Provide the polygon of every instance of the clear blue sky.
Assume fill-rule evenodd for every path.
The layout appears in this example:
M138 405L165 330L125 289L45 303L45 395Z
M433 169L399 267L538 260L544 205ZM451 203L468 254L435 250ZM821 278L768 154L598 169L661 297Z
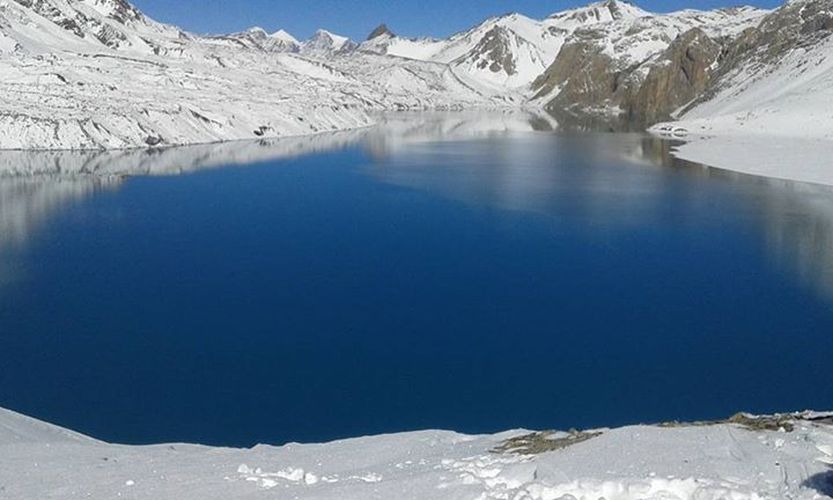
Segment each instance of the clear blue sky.
M155 19L180 26L190 31L201 33L224 33L242 30L252 26L260 26L270 31L285 29L299 38L307 38L319 27L362 41L372 29L384 21L397 34L408 36L428 36L443 37L468 28L489 16L510 12L520 12L531 17L542 18L553 12L589 3L590 0L155 0L154 0L133 0L134 4ZM771 8L781 4L782 0L636 0L637 5L649 11L664 12L686 8L705 9L745 4Z

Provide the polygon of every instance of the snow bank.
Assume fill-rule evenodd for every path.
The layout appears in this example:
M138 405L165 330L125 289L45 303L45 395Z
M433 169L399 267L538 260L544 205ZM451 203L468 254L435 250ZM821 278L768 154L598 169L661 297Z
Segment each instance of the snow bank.
M695 139L676 148L672 153L678 158L726 170L747 174L800 182L833 186L833 141L805 139L787 139L775 137L730 135L730 136Z
M524 434L523 430L488 436L467 436L439 430L361 438L320 445L259 446L249 450L212 448L188 445L122 446L98 442L8 411L0 410L0 489L7 498L58 498L207 499L276 498L359 500L379 499L566 500L755 500L772 499L821 500L833 493L833 471L827 464L833 461L833 430L829 423L799 421L792 432L752 430L731 424L690 427L662 427L641 426L603 431L599 436L563 449L537 455L506 454L493 451L506 439ZM555 433L548 440L565 436Z

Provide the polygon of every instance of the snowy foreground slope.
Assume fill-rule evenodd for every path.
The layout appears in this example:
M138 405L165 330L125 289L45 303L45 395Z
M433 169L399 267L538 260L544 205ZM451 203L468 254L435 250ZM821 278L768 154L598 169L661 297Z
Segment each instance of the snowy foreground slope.
M439 430L363 438L318 445L257 446L251 449L228 449L179 444L137 447L104 443L6 410L0 410L0 498L248 499L255 498L367 500L375 499L568 500L747 500L770 499L819 500L833 496L833 430L830 419L808 413L799 418L758 421L742 419L738 423L697 426L641 426L587 433L530 434L521 430L486 436L467 436Z

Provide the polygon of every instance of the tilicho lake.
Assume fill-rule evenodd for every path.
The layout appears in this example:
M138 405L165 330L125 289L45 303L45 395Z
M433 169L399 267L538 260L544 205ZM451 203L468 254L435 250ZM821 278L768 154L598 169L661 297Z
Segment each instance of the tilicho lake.
M378 128L313 137L152 151L100 153L0 152L0 406L111 441L126 443L187 442L227 445L321 441L353 436L431 428L477 433L517 428L560 429L726 417L738 411L767 412L833 407L833 191L823 187L743 176L672 159L671 143L637 133L570 132L531 115L392 115Z

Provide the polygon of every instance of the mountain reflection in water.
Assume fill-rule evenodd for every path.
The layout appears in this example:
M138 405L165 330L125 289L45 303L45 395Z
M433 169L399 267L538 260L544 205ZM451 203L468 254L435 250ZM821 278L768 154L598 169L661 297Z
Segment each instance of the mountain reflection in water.
M361 148L371 159L364 172L381 182L424 191L461 202L507 210L519 210L564 217L565 203L581 207L581 217L592 222L592 229L619 227L621 231L654 218L674 217L681 225L699 212L688 209L706 201L699 183L675 185L674 193L667 193L666 176L697 177L707 182L730 183L758 216L772 264L833 299L833 190L827 187L742 175L674 159L671 154L674 142L633 132L602 133L587 131L599 125L576 123L560 126L553 117L536 112L491 112L405 113L380 116L377 128L282 139L223 143L162 149L88 152L74 151L0 151L0 287L14 281L21 272L14 256L27 241L36 237L40 225L72 203L104 191L119 189L130 177L186 174L206 169L273 161L348 148ZM676 207L669 213L666 195L676 197ZM620 124L603 126L610 130L627 130ZM556 168L556 163L567 159L570 168Z

